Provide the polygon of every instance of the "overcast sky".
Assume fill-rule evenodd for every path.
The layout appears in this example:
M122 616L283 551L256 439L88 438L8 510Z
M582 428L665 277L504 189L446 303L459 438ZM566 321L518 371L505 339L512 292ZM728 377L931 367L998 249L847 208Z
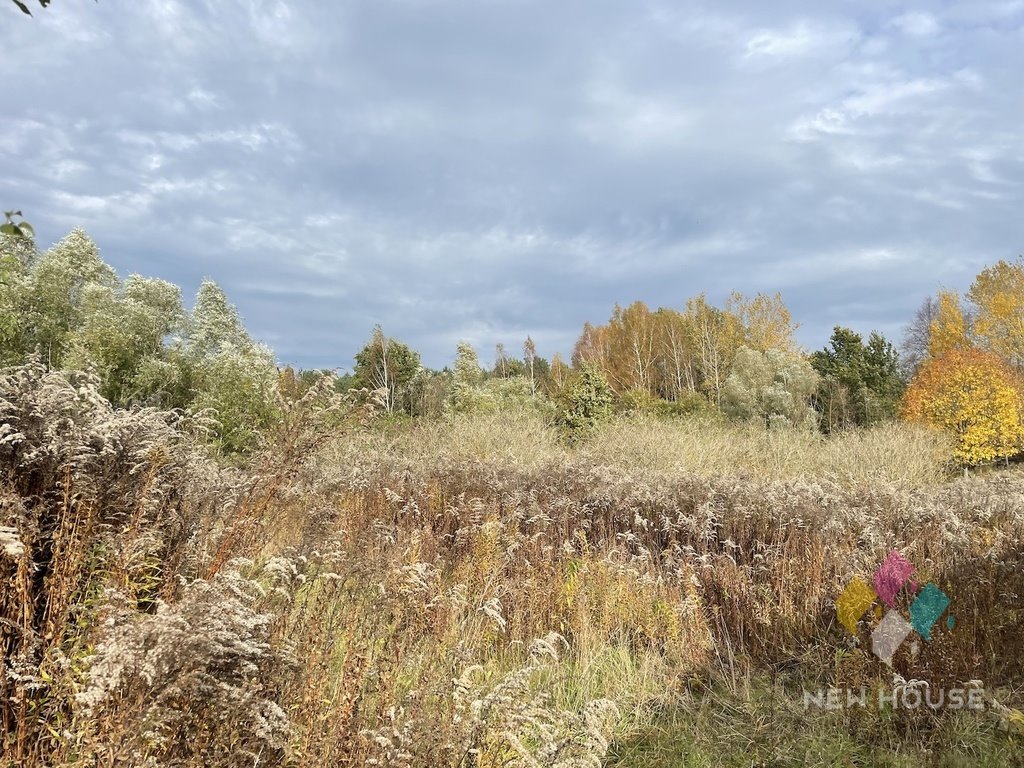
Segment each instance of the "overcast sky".
M964 289L981 266L1024 252L1024 1L889 2L885 0L657 2L616 0L59 0L30 19L0 0L0 60L6 79L0 118L0 208L21 207L45 246L82 225L122 276L135 272L175 281L191 297L204 275L222 284L256 336L273 347L281 360L309 367L347 367L375 323L420 351L431 366L449 363L458 339L472 341L489 361L499 340L515 351L530 333L542 354L568 353L584 321L604 322L615 302L679 307L702 290L717 304L732 290L781 292L800 325L799 338L808 348L822 347L835 323L896 337L922 299L940 286Z

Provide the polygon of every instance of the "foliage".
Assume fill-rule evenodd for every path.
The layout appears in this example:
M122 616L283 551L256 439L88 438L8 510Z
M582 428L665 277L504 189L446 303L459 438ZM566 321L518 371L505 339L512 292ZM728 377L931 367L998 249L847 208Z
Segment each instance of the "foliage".
M860 335L847 328L836 326L828 347L811 355L811 364L822 378L815 399L821 418L823 428L827 431L855 426L866 426L893 418L897 413L903 388L899 365L899 359L894 347L880 334L872 332L866 345Z
M410 414L415 417L424 417L428 418L441 416L449 410L453 383L453 376L450 370L433 371L421 366L410 383L410 397L411 409Z
M38 255L27 240L6 237L2 242L3 271L0 283L0 334L0 362L14 364L37 352L49 368L90 369L100 377L102 394L118 405L153 404L184 408L215 408L222 423L216 434L220 446L229 452L251 449L257 433L274 418L266 405L273 400L271 377L274 369L271 353L253 342L223 291L213 281L202 282L192 314L185 315L179 288L162 280L132 275L122 282L101 257L98 248L83 231L75 229L48 251Z
M790 313L779 293L770 296L760 293L749 299L739 292L733 292L726 303L726 311L736 317L743 330L743 344L749 348L762 352L774 349L794 351L796 347L794 334L798 326L793 321Z
M117 289L117 278L113 270L101 259L98 247L82 230L76 229L32 262L24 279L9 286L12 296L10 300L19 308L21 330L13 340L14 348L7 351L7 357L21 357L33 351L38 352L46 363L54 368L63 366L71 344L73 333L85 323L87 309L84 298L95 289Z
M818 384L818 377L808 361L798 353L775 349L760 352L743 346L738 352L732 370L723 388L722 407L726 413L737 418L763 422L767 427L790 426L805 428L815 424L815 413L808 403Z
M637 415L649 415L661 418L677 418L693 416L711 416L717 412L717 408L703 396L693 392L683 393L674 400L667 400L655 397L642 390L631 390L620 396L615 404L616 412L632 416Z
M941 291L938 295L935 313L929 328L928 356L936 360L951 351L965 349L971 345L969 337L969 323L958 294L950 291Z
M555 408L549 399L537 390L537 380L527 377L528 368L524 362L504 356L503 346L498 345L498 354L494 370L488 373L481 366L475 350L467 343L460 341L448 391L447 414L479 414L526 411L538 414L546 418L553 418ZM533 358L534 376L538 375L538 358Z
M222 288L211 279L204 279L201 283L195 298L192 311L187 326L187 345L191 354L197 357L213 356L228 349L240 349L252 346L253 341L246 330L237 309L228 299Z
M455 413L468 413L476 411L488 410L488 403L493 399L482 391L485 374L475 350L468 342L458 342L449 398L449 406Z
M1024 256L1012 264L1002 260L977 275L966 296L974 307L973 334L979 346L997 355L1019 369L1024 370Z
M101 377L104 396L116 403L143 402L154 393L153 370L164 358L164 340L181 328L184 315L179 287L165 281L133 275L121 286L91 284L84 289L81 297L82 323L69 334L67 358L64 362L67 367L84 369L92 366Z
M458 342L454 367L454 380L457 385L470 387L478 384L484 379L484 373L475 349L468 342Z
M602 326L586 324L573 352L573 365L589 362L600 367L618 397L632 391L642 391L671 402L700 391L716 404L721 402L722 388L738 349L744 344L762 352L771 348L794 349L792 317L779 296L756 295L753 299L733 292L723 310L710 305L703 294L689 300L683 312L667 307L653 312L641 301L623 308L616 305L607 324Z
M413 409L413 383L421 368L419 355L405 344L385 336L379 324L374 329L371 339L356 355L353 384L357 388L363 388L379 393L385 413L411 413Z
M27 282L32 265L38 256L34 244L30 239L0 234L0 365L11 365L22 361L27 347L26 338Z
M714 761L720 756L830 765L797 724L810 718L788 694L802 686L891 685L894 672L931 684L982 678L994 713L1018 708L1024 615L1005 607L1024 591L1020 473L943 482L907 463L929 454L926 431L894 425L836 435L684 420L607 420L583 446L567 447L540 418L523 412L409 421L388 430L324 428L347 412L324 377L284 401L269 444L245 469L218 468L188 437L199 425L172 412L114 410L99 394L96 377L48 372L40 364L8 373L0 388L5 433L0 438L0 584L0 642L4 642L4 757L25 768L92 765L263 766L332 765L467 768L623 764L628 748L679 720L674 735L687 739L665 759ZM852 573L867 572L896 545L977 616L884 668L863 648L836 645L833 601ZM858 758L886 749L923 764L964 726L953 713L871 716L859 711L813 722ZM984 718L986 732L958 737L964 748L1009 754L1013 739Z
M34 237L34 229L28 222L23 219L21 211L4 211L4 217L5 221L0 227L0 234L15 238L30 239Z
M532 394L536 394L537 390L538 364L538 358L535 341L528 335L523 345L523 352L524 372L528 377L530 382Z
M553 417L554 406L545 396L533 393L530 382L525 376L513 376L506 378L489 378L474 386L460 386L457 379L452 388L452 398L451 411L459 414L484 413L493 413L526 410Z
M31 12L27 4L21 0L11 0L24 14L31 16ZM46 8L51 4L52 0L38 0L39 4L42 8ZM17 215L21 215L19 211Z
M200 359L193 370L195 385L195 395L191 405L194 409L210 411L217 424L213 432L215 444L225 453L234 454L252 451L260 445L262 437L278 417L275 401L276 383L276 370L269 350L258 346L245 348L226 348Z
M574 374L564 389L561 398L562 411L558 420L571 442L578 441L590 434L595 427L610 417L613 398L612 390L601 370L593 364L584 363Z
M271 351L253 340L244 327L237 310L228 300L220 285L205 279L200 286L181 347L181 353L170 358L186 368L184 373L190 380L192 391L191 408L210 410L216 420L215 443L223 452L230 454L251 451L258 446L261 436L277 418L275 400L277 381L277 373Z
M952 349L943 356L929 361L918 371L906 392L903 405L904 418L924 423L949 432L955 440L954 457L964 465L973 465L1011 456L1024 450L1024 396L1019 375L996 355L974 349Z

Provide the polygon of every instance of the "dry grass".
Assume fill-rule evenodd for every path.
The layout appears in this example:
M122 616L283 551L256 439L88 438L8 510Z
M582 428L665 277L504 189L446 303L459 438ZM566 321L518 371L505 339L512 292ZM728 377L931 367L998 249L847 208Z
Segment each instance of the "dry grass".
M939 433L911 425L889 424L865 430L852 430L827 436L812 431L765 429L761 426L706 419L659 419L651 417L620 417L600 427L588 441L576 448L567 447L538 414L521 412L454 416L445 420L423 420L387 431L366 433L362 439L336 446L338 461L355 461L357 456L376 455L387 461L403 459L417 469L439 468L445 462L474 460L494 464L516 471L575 459L630 471L641 470L706 477L738 476L758 480L816 479L848 486L898 482L912 488L938 485L950 479L949 444Z
M861 484L900 482L913 487L931 486L943 482L948 476L948 447L937 433L906 425L892 424L865 430L853 430L827 436L804 430L767 430L758 425L677 420L640 419L613 423L602 429L582 452L592 462L627 468L636 468L709 477L737 476L774 480L813 478L850 486Z
M599 766L616 739L619 765L659 765L625 746L684 712L675 733L700 747L709 738L693 731L759 734L786 720L758 699L750 680L783 667L813 683L884 682L885 669L850 665L847 658L866 658L835 625L833 600L852 575L867 572L893 547L903 551L962 605L958 628L916 661L897 656L896 670L936 682L978 678L1011 705L1024 682L1024 615L1015 607L1024 591L1024 477L1014 472L947 482L934 438L896 427L829 438L702 424L619 421L573 450L534 417L503 414L354 430L339 403L309 401L292 407L280 432L248 471L221 471L163 419L151 424L146 450L108 455L90 435L106 435L117 416L101 405L77 415L82 436L68 442L53 427L67 412L67 387L36 374L3 383L8 413L33 413L41 426L0 458L12 523L1 522L0 576L5 586L0 625L5 651L4 755L16 766L271 765L524 766ZM923 756L931 735L962 727L941 713L926 720L891 719L884 732L900 754ZM851 744L870 752L879 722L850 719L826 724L843 737L814 743L823 764ZM72 542L74 569L26 582L26 574L55 567L47 553L57 542ZM798 755L804 744L777 738L758 753ZM62 621L44 645L28 643L54 614ZM99 508L105 525L89 528Z

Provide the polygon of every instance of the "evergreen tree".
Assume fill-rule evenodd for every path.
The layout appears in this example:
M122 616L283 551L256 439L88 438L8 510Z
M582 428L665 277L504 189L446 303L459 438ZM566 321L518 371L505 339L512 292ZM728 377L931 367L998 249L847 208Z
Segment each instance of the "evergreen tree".
M855 426L865 426L896 417L903 388L897 353L893 345L877 332L872 332L866 345L860 335L847 328L835 326L828 347L811 354L811 364L822 378L815 399L823 428L827 431Z

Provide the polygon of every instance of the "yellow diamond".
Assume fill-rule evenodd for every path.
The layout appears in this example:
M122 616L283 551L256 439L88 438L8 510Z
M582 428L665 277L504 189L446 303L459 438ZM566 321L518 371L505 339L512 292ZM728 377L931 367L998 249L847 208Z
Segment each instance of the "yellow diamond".
M847 586L836 601L836 609L839 620L853 636L857 634L857 624L859 620L877 598L876 592L864 581L856 576Z

